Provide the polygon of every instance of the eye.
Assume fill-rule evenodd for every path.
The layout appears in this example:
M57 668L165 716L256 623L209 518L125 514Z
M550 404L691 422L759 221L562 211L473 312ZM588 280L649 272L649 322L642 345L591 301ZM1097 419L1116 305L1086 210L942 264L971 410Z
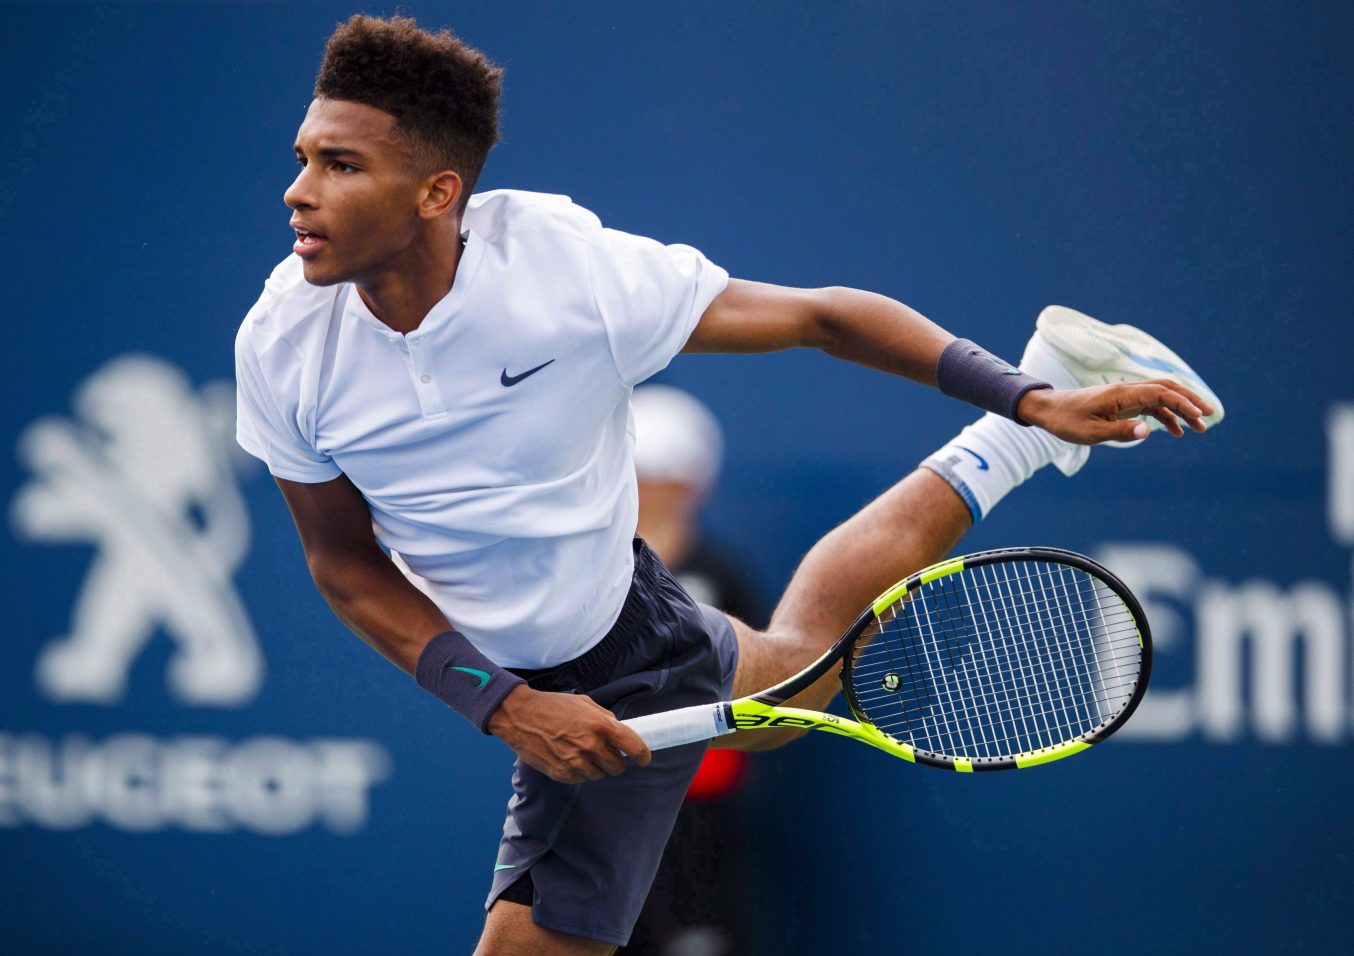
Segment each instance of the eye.
M298 165L303 168L307 165L306 159L301 155L297 154L295 158Z
M335 162L333 166L334 169L342 173L349 173L358 171L357 167L341 162Z

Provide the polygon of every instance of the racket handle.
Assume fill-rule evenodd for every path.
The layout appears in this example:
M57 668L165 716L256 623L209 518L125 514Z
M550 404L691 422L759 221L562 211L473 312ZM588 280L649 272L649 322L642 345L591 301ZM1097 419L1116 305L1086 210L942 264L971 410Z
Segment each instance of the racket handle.
M711 739L735 730L730 702L721 702L693 706L629 719L622 721L642 738L651 750L659 750Z

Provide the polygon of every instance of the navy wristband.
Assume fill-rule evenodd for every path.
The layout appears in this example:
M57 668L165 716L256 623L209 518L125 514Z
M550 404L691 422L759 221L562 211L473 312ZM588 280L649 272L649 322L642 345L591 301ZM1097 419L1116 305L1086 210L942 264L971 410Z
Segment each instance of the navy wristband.
M937 384L942 393L1011 419L1021 425L1029 425L1017 416L1016 409L1022 396L1031 390L1051 388L1050 384L1025 373L966 339L956 339L942 351L936 370Z
M465 717L482 732L487 733L487 723L509 692L524 681L491 661L469 642L463 634L453 629L434 636L421 653L417 663L415 675L418 684Z

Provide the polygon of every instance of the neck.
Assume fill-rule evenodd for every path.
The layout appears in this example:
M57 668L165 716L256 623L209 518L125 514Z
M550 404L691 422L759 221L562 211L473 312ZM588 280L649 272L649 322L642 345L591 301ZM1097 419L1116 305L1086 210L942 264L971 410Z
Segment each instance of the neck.
M378 270L355 281L362 300L378 319L395 331L406 334L417 329L430 310L447 295L454 283L463 248L458 222L448 224L449 228L434 229Z

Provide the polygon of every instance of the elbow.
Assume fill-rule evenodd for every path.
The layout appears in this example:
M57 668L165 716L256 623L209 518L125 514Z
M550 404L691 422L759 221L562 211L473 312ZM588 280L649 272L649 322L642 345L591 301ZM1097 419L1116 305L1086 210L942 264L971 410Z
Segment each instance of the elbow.
M356 559L351 555L322 552L307 555L308 568L315 587L330 606L337 610L350 604L355 598L355 586L358 576L355 572Z
M335 566L332 562L323 558L308 556L307 564L312 581L319 592L332 607L342 596L341 575L337 573Z

